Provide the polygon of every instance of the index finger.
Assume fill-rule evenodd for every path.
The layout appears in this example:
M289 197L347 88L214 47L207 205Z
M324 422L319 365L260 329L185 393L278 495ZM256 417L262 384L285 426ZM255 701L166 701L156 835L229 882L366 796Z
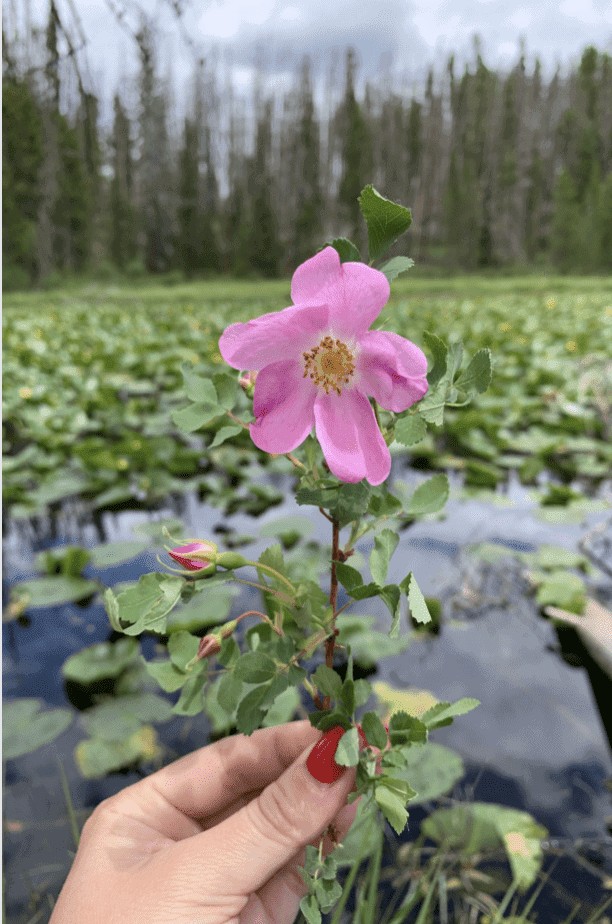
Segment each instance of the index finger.
M256 731L250 736L234 735L200 749L170 764L131 787L134 795L147 800L150 795L161 796L165 802L184 815L194 819L203 819L208 815L223 809L245 793L264 788L281 775L309 745L314 744L320 734L307 720L280 725Z

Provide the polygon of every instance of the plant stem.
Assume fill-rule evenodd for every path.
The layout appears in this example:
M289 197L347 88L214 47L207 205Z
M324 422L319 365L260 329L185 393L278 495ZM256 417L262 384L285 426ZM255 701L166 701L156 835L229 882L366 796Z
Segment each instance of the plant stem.
M282 602L289 605L293 605L294 599L283 593L267 585L256 582L250 581L240 578L234 577L234 581L244 585L254 587L266 593L271 594L276 597Z
M290 453L286 453L286 458L297 468L301 470L306 470L306 466L294 456Z
M332 610L331 625L331 631L325 642L325 663L328 668L333 669L333 664L335 644L337 630L336 629L337 605L338 583L336 571L336 564L339 557L339 524L335 517L332 521L332 544L331 567L330 595L329 599ZM330 705L330 697L326 697L324 701L324 708L328 709Z
M272 629L277 635L281 636L283 635L282 630L279 629L267 615L259 611L255 610L250 610L241 614L235 621L238 622L249 616L257 616L271 627Z
M245 429L249 430L249 425L236 416L231 411L227 411L227 416L236 423Z
M270 566L267 565L260 562L248 561L246 563L271 575L276 578L289 587L292 592L295 592L295 588L291 581L282 574Z

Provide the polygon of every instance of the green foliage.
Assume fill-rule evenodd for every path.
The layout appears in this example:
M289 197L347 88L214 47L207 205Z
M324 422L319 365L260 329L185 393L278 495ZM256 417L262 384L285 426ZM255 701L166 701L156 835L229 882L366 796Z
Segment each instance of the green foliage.
M410 210L381 196L373 186L368 185L361 192L359 198L360 208L368 229L369 261L374 262L380 259L402 234L406 232L410 226L412 219ZM409 268L407 263L402 262L403 269L399 269L399 273ZM390 267L386 264L388 273ZM397 262L391 271L397 266Z
M11 595L13 599L22 601L26 609L53 606L84 600L96 594L100 589L98 583L84 578L71 576L54 576L43 578L33 578L27 581L16 584L11 590Z
M85 648L71 656L65 661L62 667L62 673L65 679L77 682L84 685L92 684L105 679L117 679L127 668L136 664L139 656L139 647L136 639L122 638L113 643L101 642Z
M30 753L54 740L71 724L73 716L71 710L58 708L52 709L42 709L44 704L40 699L24 698L4 701L2 713L2 748L4 760L14 759Z
M183 578L165 574L154 573L143 575L136 585L116 595L109 587L104 594L104 602L110 621L114 628L128 635L138 635L145 631L163 633L166 629L167 617L178 603L185 583Z

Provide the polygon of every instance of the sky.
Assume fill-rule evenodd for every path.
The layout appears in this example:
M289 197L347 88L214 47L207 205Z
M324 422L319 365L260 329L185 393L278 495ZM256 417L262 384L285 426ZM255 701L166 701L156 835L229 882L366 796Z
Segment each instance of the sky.
M474 35L479 35L487 64L498 67L516 62L520 41L524 40L528 60L539 56L547 70L576 60L585 46L594 43L599 49L612 51L612 0L540 0L526 3L515 0L364 0L181 0L56 0L63 21L77 35L76 9L87 40L87 55L95 93L109 98L118 84L129 77L133 51L127 28L122 29L111 9L126 8L126 22L135 26L137 4L154 20L160 31L161 66L172 70L177 83L192 70L194 54L206 56L215 48L230 61L237 82L249 83L254 62L264 59L268 70L281 80L306 53L318 69L325 72L333 60L340 61L346 46L355 47L363 76L383 75L397 71L417 80L429 65L443 66L451 51L460 59L472 57ZM49 0L4 0L5 19L20 18L29 5L32 24L46 21ZM179 24L171 8L175 6L184 11Z

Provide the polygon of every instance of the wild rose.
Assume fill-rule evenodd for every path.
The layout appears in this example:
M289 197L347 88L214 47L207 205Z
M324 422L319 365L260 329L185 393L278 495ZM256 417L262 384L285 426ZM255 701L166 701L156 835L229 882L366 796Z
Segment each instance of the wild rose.
M341 263L335 248L327 247L295 270L291 286L292 306L247 322L231 324L220 338L219 349L226 362L234 368L257 371L253 408L256 419L249 427L254 444L268 453L283 454L296 449L314 428L330 471L344 482L357 482L364 478L375 486L388 477L392 460L368 398L373 397L382 408L399 413L407 409L427 392L427 360L417 345L394 333L368 330L388 300L390 292L388 281L382 272L357 262Z
M187 570L197 571L207 567L216 561L217 553L217 546L213 543L206 541L198 540L173 548L168 553L172 559Z

